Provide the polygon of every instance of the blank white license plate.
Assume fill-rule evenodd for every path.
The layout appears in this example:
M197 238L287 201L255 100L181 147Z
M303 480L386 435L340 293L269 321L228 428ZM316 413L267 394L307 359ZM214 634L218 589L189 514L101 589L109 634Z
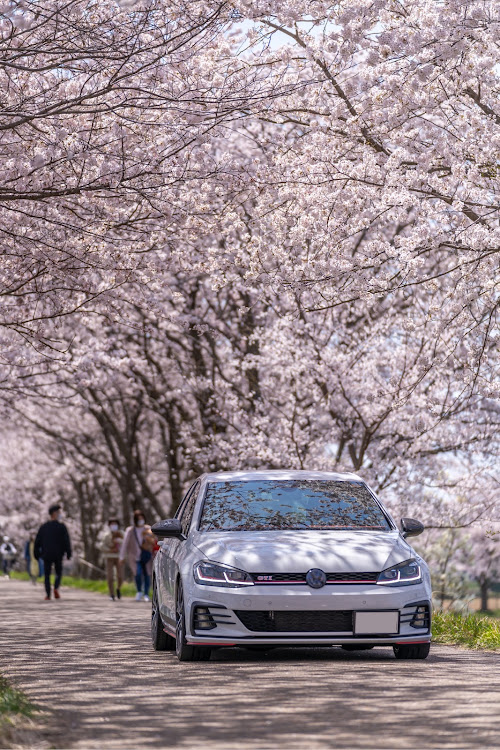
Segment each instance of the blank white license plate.
M358 635L363 634L371 635L378 634L397 634L399 630L399 611L364 611L364 612L355 612L354 633Z

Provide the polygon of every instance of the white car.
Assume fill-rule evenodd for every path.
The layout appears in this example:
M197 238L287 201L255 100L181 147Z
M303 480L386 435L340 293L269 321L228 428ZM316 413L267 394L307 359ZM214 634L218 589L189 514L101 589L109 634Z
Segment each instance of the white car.
M348 650L358 650L390 645L398 659L425 659L430 650L431 585L428 567L405 539L423 532L423 524L412 519L401 519L401 532L391 516L364 481L354 474L299 471L254 471L205 474L193 483L174 517L153 525L153 533L161 540L153 571L152 639L155 650L175 650L180 661L206 660L215 648L233 646L266 649L277 646L336 645Z

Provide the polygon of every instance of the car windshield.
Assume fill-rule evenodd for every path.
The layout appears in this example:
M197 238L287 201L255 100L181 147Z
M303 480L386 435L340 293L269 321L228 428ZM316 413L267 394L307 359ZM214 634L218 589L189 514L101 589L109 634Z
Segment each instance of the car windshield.
M332 480L257 480L244 481L210 482L208 486L199 527L201 531L256 531L297 529L361 529L390 530L390 523L364 483L352 481Z

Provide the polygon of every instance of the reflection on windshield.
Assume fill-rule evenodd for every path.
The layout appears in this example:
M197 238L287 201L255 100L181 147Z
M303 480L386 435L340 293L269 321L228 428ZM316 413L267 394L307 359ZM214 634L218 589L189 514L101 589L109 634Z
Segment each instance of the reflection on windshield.
M363 483L334 480L259 480L251 481L209 482L199 529L205 531L251 531L297 529L362 529L389 530L390 526L384 514Z

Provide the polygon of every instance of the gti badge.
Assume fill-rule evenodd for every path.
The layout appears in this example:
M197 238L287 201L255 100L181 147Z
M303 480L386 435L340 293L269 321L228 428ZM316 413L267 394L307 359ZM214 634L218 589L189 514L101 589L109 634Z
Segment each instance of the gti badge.
M327 578L325 572L320 569L310 569L306 575L306 582L311 588L318 589L323 587L326 583Z

